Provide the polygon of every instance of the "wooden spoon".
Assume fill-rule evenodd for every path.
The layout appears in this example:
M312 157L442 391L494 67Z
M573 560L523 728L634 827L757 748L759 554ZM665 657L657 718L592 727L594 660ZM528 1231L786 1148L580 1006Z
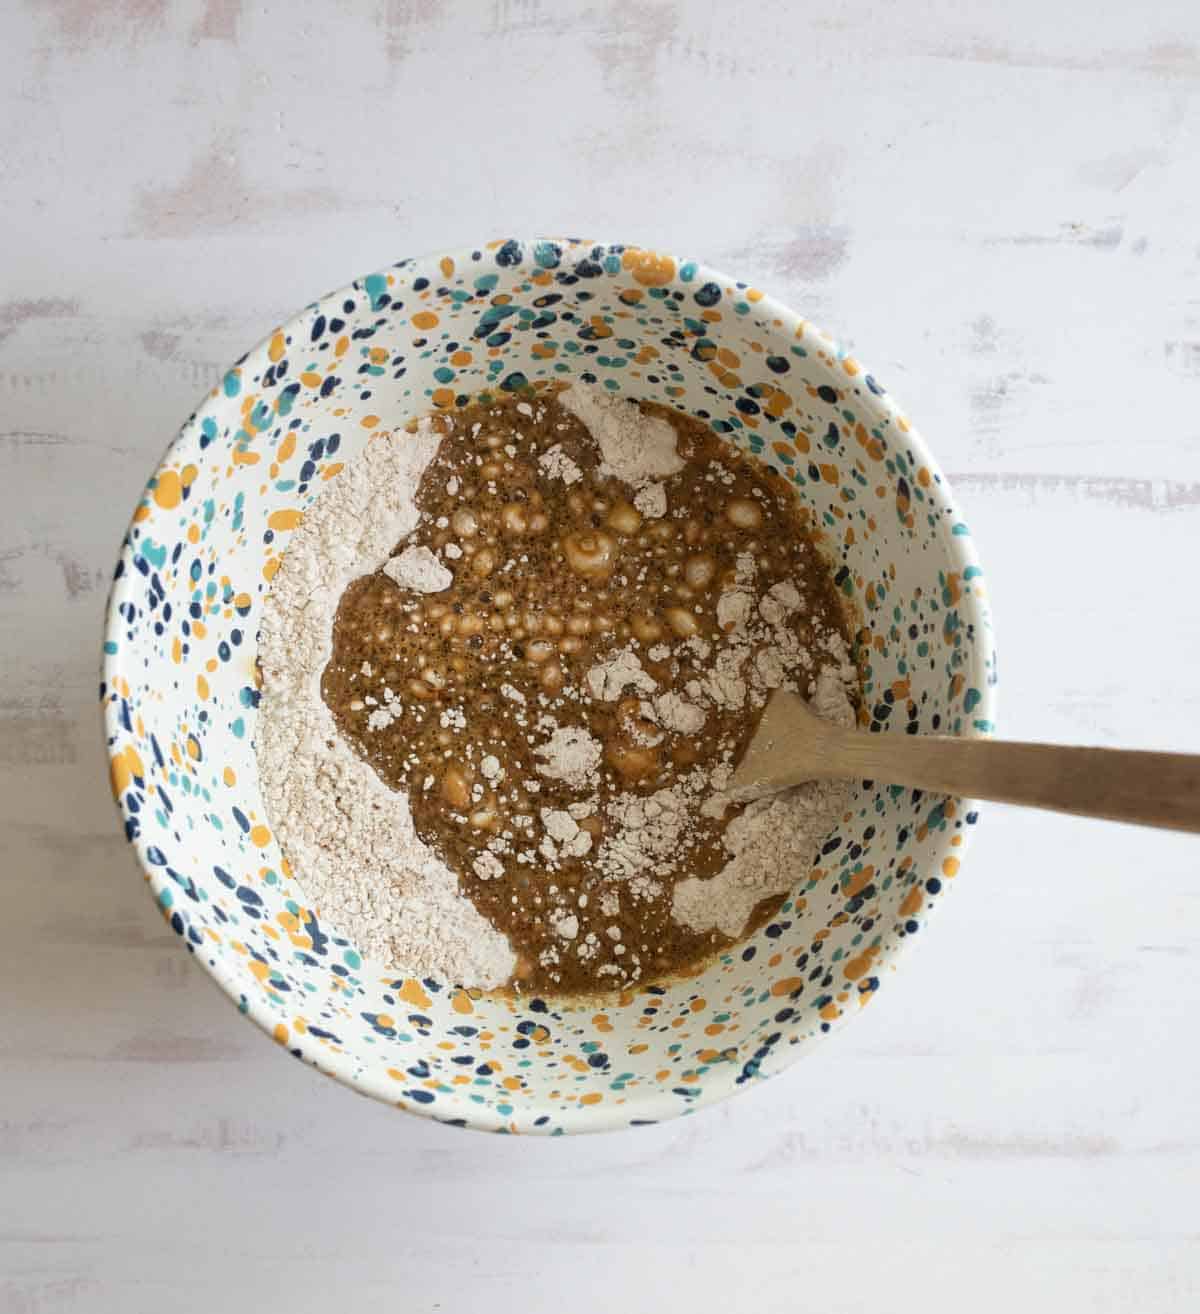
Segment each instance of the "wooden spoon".
M738 801L749 801L813 779L865 779L920 788L933 793L1001 802L1175 830L1200 832L1200 755L1073 747L843 729L817 716L799 696L779 690L771 697L757 731L731 781L730 791Z

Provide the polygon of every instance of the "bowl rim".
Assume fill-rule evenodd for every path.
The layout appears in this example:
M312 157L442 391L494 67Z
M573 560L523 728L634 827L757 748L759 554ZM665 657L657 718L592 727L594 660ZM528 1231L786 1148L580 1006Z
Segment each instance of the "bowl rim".
M748 1082L741 1079L738 1064L721 1064L707 1072L702 1094L693 1105L683 1106L662 1087L639 1087L633 1099L619 1106L606 1103L572 1108L554 1107L555 1132L596 1132L658 1122L698 1112L785 1071L818 1041L839 1032L855 1014L848 1008L828 1024L828 1030L778 1051L777 1066ZM435 1106L397 1102L394 1088L388 1088L368 1070L357 1071L353 1053L306 1052L302 1036L290 1036L286 1048L290 1054L355 1091L424 1118L477 1130L524 1131L496 1110L467 1101L456 1089ZM959 607L987 640L974 650L975 680L981 699L961 738L987 738L993 731L976 729L976 719L995 727L997 696L995 645L989 608L973 589L959 600ZM127 569L113 579L106 602L101 659L102 690L110 690L121 675L124 648L117 641L125 625L119 610L133 581ZM277 1042L277 1019L264 1002L248 994L223 959L201 959L201 966L243 1014ZM929 472L944 510L955 507L950 485L919 430L886 392L873 395L873 403L905 423L904 440ZM757 293L754 310L781 322L783 332L792 333L801 325L817 334L839 360L847 354L836 339L767 292ZM238 366L266 351L276 332L294 330L313 312L357 293L365 275L308 303L238 358ZM502 245L490 241L480 246L445 249L398 261L382 269L402 269L407 276L452 259L456 267L471 260L472 253ZM961 570L980 569L973 534L948 532L942 515L936 533L948 559ZM567 249L645 251L650 248L590 239L536 237L511 239L528 249L546 241ZM190 428L197 414L213 394L209 388L172 438L142 491L145 498L158 471L191 441ZM654 254L672 259L676 273L686 263L696 270L691 281L719 281L726 286L749 286L704 263L654 248ZM161 898L167 882L162 868L148 861L145 844L129 839L158 908L166 915ZM132 732L122 725L115 701L105 698L102 705L106 758ZM910 949L915 936L894 937L880 957L880 966L894 970ZM126 526L117 562L132 565L132 531L140 499ZM971 829L963 829L954 856L963 858L971 846ZM918 919L924 925L940 906L940 898L927 905ZM114 800L123 822L133 814L120 796ZM965 810L979 812L977 800L959 799ZM640 1116L633 1122L628 1115L635 1110Z

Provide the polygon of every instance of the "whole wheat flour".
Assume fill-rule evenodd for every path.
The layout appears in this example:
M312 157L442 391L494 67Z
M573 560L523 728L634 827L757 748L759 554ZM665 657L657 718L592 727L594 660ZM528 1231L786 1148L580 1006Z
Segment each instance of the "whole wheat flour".
M604 471L637 489L678 473L686 464L677 452L675 431L668 421L643 414L630 402L585 384L575 383L557 395L558 401L587 427L600 450ZM643 510L643 514L650 515L654 512Z
M321 915L368 953L417 977L428 976L483 987L502 985L511 975L516 960L507 940L458 892L456 875L416 836L407 797L388 789L343 740L320 693L321 676L331 652L333 622L341 594L351 579L378 569L419 518L413 500L420 478L439 447L439 435L425 422L414 434L378 435L315 502L291 540L265 600L259 641L262 687L256 745L262 791L272 826L308 899Z
M769 896L786 892L813 858L821 841L849 805L854 787L846 781L813 781L751 804L728 824L723 841L733 858L712 880L686 879L674 886L673 913L675 920L695 930L716 929L729 937L740 937L755 906ZM841 672L838 666L822 667L808 694L813 711L847 728L854 720Z

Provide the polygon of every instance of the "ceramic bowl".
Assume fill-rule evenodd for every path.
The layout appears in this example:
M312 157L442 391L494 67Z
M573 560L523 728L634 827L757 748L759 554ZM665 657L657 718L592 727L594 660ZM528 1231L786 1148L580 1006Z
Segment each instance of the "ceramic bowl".
M395 263L313 303L235 363L184 425L139 500L115 571L104 644L102 699L114 796L156 902L183 943L243 1012L295 1057L371 1096L446 1123L499 1131L557 1133L623 1127L692 1112L778 1073L869 1003L958 874L975 812L969 803L868 783L859 788L849 820L831 834L773 922L692 980L630 992L600 1009L547 999L499 1000L445 981L412 979L369 958L309 906L270 830L255 771L256 634L264 593L305 509L369 441L373 429L532 382L580 377L618 393L681 407L788 476L812 511L866 649L866 706L872 731L977 735L991 731L994 660L980 573L966 526L925 444L876 378L820 331L758 290L673 254L573 240L510 241Z

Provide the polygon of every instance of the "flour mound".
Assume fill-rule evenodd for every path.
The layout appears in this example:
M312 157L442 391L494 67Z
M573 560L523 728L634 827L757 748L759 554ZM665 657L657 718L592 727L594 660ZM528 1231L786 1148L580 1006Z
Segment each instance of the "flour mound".
M557 395L557 401L589 429L601 453L603 473L621 480L636 489L679 473L686 464L676 450L676 432L667 420L642 414L635 404L592 386L576 382ZM641 514L654 516L652 507Z
M753 803L727 825L722 842L732 857L717 875L709 879L691 878L679 882L673 890L673 920L697 932L715 929L732 938L740 938L756 905L769 896L783 894L803 875L825 837L849 806L856 786L846 781L812 781ZM846 692L845 674L840 666L822 667L808 693L813 712L842 726L853 725L854 713Z
M292 537L264 602L259 653L263 686L255 740L260 782L269 819L309 904L367 954L413 977L428 976L484 988L501 985L511 976L516 960L507 940L458 891L456 875L416 835L407 796L389 790L341 736L320 691L321 675L331 656L333 622L342 592L353 579L383 567L395 545L415 528L419 516L413 500L422 475L436 453L441 438L427 421L413 434L380 434L323 492Z
M384 574L405 589L422 594L438 593L448 589L453 581L453 574L428 547L418 546L404 549L400 554L386 562L382 568Z

